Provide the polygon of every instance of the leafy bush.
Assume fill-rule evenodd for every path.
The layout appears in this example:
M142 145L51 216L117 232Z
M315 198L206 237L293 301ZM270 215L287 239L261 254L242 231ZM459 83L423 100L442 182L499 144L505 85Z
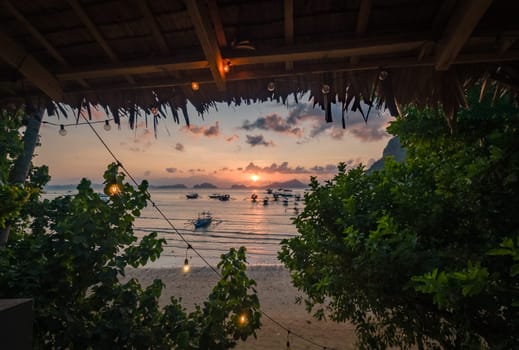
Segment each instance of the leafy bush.
M318 317L328 316L337 321L350 321L356 326L360 348L381 349L391 346L406 348L416 345L420 348L480 348L503 349L519 348L519 280L518 275L519 195L519 110L511 100L504 98L492 106L488 98L479 104L474 93L469 98L470 108L458 113L456 133L451 134L440 111L408 108L406 114L390 126L389 131L398 137L408 152L405 162L399 163L387 159L384 169L367 174L362 166L348 171L343 163L334 179L321 185L313 178L311 182L311 193L305 196L305 209L295 220L300 236L283 241L279 258L291 271L293 284L303 292L307 308Z
M245 275L246 263L245 248L233 249L223 255L218 267L221 273L221 279L203 304L189 314L173 296L169 304L161 308L158 302L163 286L162 281L156 280L144 289L135 278L125 283L120 282L127 266L138 267L159 257L165 240L157 238L155 231L138 241L133 232L134 219L146 205L147 182L143 182L137 189L126 183L116 164L111 164L105 174L106 194L111 184L117 184L120 192L104 202L93 190L89 181L84 178L78 186L76 195L59 197L52 200L40 200L40 191L48 177L45 167L32 169L29 183L13 187L23 195L9 195L9 207L2 207L0 229L4 229L7 219L13 226L8 245L0 251L0 298L33 298L35 315L34 328L34 348L76 349L228 349L255 333L260 324L259 302L253 287L256 283ZM0 131L0 146L14 150L0 160L2 171L0 194L8 196L13 186L7 182L7 175L19 151L17 124L9 124L2 118L3 127ZM247 322L242 322L243 315Z

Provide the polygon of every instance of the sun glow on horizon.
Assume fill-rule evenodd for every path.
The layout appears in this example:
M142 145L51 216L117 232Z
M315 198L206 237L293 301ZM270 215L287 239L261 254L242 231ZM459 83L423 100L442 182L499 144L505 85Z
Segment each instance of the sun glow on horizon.
M253 182L257 182L260 178L258 175L254 174L253 175L252 174L250 178Z

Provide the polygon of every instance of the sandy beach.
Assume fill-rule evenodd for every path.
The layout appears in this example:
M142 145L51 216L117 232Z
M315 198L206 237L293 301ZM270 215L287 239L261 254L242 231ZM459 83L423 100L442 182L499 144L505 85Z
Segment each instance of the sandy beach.
M290 349L322 349L322 347L341 349L353 349L355 341L354 327L349 324L339 324L329 321L319 321L313 318L305 311L304 306L295 304L295 299L299 292L291 285L288 271L282 266L251 266L247 270L248 275L257 281L257 290L261 305L261 309L272 318L293 332L322 345L320 347L302 340L295 335L290 335ZM166 304L171 296L181 297L183 306L190 311L195 303L201 304L207 296L218 279L214 272L205 266L201 268L192 268L190 272L186 274L182 272L181 268L148 268L132 269L127 271L127 278L136 277L143 285L147 285L157 278L162 280L166 287L161 296L161 304ZM275 324L266 317L262 317L262 327L257 332L257 340L252 337L238 345L236 349L286 349L287 331Z

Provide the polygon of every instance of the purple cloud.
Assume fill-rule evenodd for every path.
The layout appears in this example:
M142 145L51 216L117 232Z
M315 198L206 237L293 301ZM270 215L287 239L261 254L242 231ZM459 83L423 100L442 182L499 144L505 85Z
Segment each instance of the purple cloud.
M271 141L266 141L263 135L246 135L247 141L246 139L246 143L247 143L253 147L256 146L261 145L267 147L271 146L275 146L275 144Z

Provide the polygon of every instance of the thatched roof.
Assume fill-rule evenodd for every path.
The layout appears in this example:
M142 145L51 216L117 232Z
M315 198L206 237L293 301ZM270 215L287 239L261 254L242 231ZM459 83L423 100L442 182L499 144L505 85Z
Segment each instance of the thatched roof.
M362 99L370 105L373 101L388 107L392 114L398 113L398 104L442 105L449 115L464 103L463 92L466 87L486 80L488 85L516 89L519 85L519 20L519 1L499 0L248 0L3 0L0 6L0 104L23 101L49 105L47 96L56 102L69 104L73 107L86 106L86 102L108 106L117 119L120 111L126 111L130 117L140 109L157 113L171 106L175 119L189 100L201 114L217 102L234 104L249 103L273 98L282 101L290 94L311 91L315 103L324 108L331 102L343 103L344 108L357 109ZM191 88L192 81L200 84L197 92Z

